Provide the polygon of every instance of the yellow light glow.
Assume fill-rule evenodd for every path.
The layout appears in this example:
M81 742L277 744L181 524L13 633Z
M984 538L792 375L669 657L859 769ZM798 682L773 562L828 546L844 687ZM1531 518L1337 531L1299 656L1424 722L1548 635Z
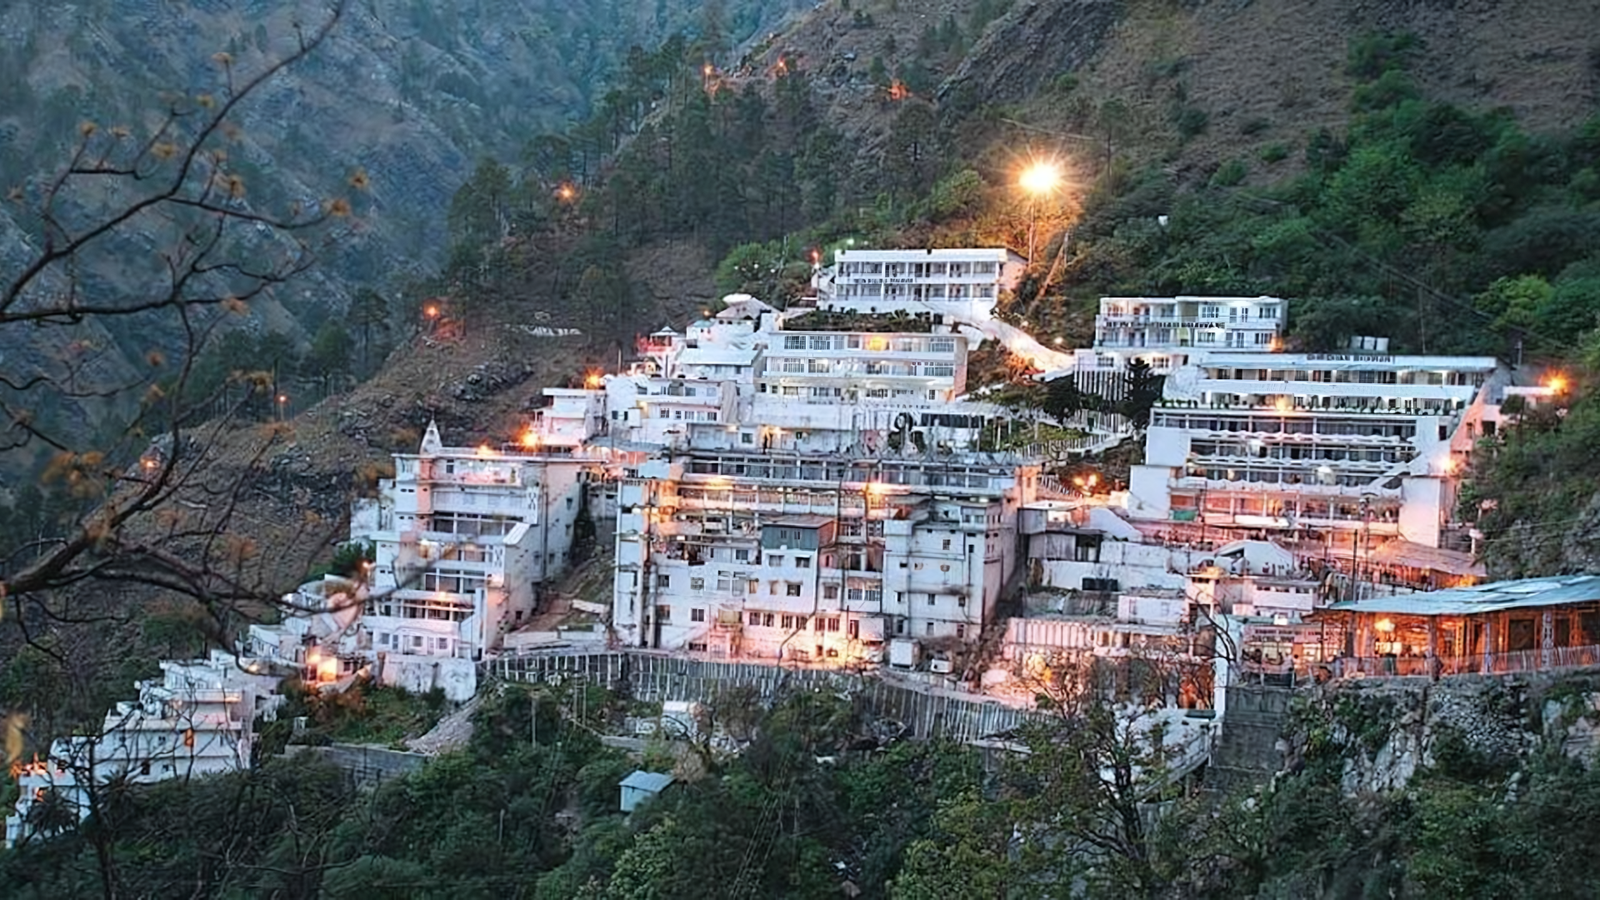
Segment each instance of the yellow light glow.
M537 449L540 444L540 435L530 426L521 436L519 442L522 447L529 449Z
M1382 618L1375 622L1374 627L1377 631L1387 633L1393 632L1395 627L1392 621L1386 618Z
M1018 184L1024 191L1035 195L1048 193L1060 186L1062 179L1060 167L1056 163L1049 161L1038 161L1026 168L1019 177Z
M887 350L888 346L888 342L887 338L874 336L867 339L866 344L866 349L870 351L879 352Z
M430 304L425 309L425 315L429 318L436 318L440 313L439 307Z
M1458 467L1457 461L1452 457L1445 457L1440 462L1440 468L1443 473L1448 474L1454 473Z
M1568 380L1564 375L1558 374L1554 374L1547 379L1545 386L1553 393L1558 395L1565 393L1568 387Z
M494 452L488 444L480 444L476 449L476 455L481 458L485 458L493 456Z
M1279 395L1274 401L1274 408L1279 412L1288 412L1291 408L1291 400L1286 396Z
M602 375L597 372L590 372L585 379L585 386L589 389L596 389L600 387L602 383Z

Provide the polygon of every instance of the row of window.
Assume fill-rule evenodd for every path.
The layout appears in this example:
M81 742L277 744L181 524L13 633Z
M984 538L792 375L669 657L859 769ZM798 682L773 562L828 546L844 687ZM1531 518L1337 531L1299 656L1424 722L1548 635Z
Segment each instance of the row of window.
M1191 443L1191 451L1195 456L1208 457L1213 456L1315 461L1344 462L1395 463L1411 460L1416 455L1414 451L1393 446L1381 447L1358 447L1305 443L1266 444L1258 441L1242 445L1236 442L1197 440Z
M1182 317L1175 305L1131 306L1116 304L1107 304L1102 307L1102 315L1115 316L1137 316L1172 319ZM1190 314L1187 318L1214 320L1222 318L1223 306L1216 304L1201 304L1197 314ZM1279 318L1280 304L1262 304L1254 306L1254 319L1271 321ZM1251 306L1228 306L1227 317L1229 321L1243 321L1251 318Z
M503 536L510 533L520 521L509 517L456 512L438 512L431 516L429 531L466 536Z
M1485 378L1485 372L1358 369L1314 370L1249 368L1213 368L1206 370L1206 378L1218 380L1265 381L1440 386L1480 386Z
M860 301L962 301L974 299L995 299L997 286L991 284L920 285L900 284L862 283L845 285L837 296Z
M441 652L448 652L450 648L450 639L443 637L430 639L420 635L403 636L398 634L379 633L375 635L375 644L381 648L391 648L401 652L406 650L422 652L431 649Z
M1316 418L1263 414L1232 416L1219 416L1215 413L1157 410L1153 416L1152 425L1204 432L1235 433L1374 437L1410 440L1415 436L1417 428L1415 421L1405 421L1320 417Z
M790 350L829 351L834 350L865 350L877 352L920 353L955 353L957 340L952 336L891 336L883 334L832 333L828 334L788 334L784 336L783 349Z
M460 594L469 594L486 587L488 583L487 573L438 567L427 570L423 574L421 582L421 590Z
M969 261L953 262L935 261L913 262L869 262L843 261L838 264L838 274L844 276L881 275L888 277L930 278L935 277L968 277L976 275L994 275L998 273L998 263L993 261Z

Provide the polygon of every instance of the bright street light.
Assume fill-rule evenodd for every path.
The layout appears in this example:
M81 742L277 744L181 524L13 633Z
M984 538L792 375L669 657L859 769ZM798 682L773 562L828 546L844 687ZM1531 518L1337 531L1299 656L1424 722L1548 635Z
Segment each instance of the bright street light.
M1057 164L1047 161L1039 161L1031 165L1021 173L1018 183L1023 190L1034 195L1046 194L1060 186L1062 179L1060 168Z
M1035 247L1037 208L1039 198L1053 192L1062 183L1062 174L1059 166L1052 161L1043 160L1035 162L1021 172L1017 183L1030 197L1030 218L1028 236L1028 249L1027 262L1031 268Z

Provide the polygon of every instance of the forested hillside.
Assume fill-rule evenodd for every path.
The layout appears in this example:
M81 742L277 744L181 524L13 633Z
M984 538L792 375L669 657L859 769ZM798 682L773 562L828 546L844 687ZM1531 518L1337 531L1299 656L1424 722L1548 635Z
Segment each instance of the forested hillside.
M290 285L255 299L226 358L238 364L279 370L304 395L320 396L352 374L369 374L383 355L363 347L361 365L338 366L361 329L398 320L407 286L442 263L450 198L482 157L523 158L534 135L586 119L605 104L627 61L675 34L691 34L705 59L722 59L748 40L778 26L803 3L740 0L707 4L674 0L637 4L606 0L526 3L489 0L300 0L294 3L39 2L23 0L0 7L0 196L0 265L15 272L47 236L37 212L53 178L68 166L78 142L109 134L158 146L165 112L184 109L177 126L228 98L232 88L292 52L338 9L340 20L316 53L275 76L235 111L223 137L232 206L269 218L318 207L359 184L349 225L315 247L316 261ZM49 371L81 345L96 348L91 361L71 360L99 383L122 383L142 377L144 356L153 349L176 355L175 334L165 323L89 321L16 339L0 334L0 350L14 373ZM132 298L159 276L160 235L136 222L102 252L79 259L72 274L78 290L104 298ZM71 397L36 407L46 426L82 433L118 430L129 406ZM243 252L259 257L296 252L296 247L263 231L235 237ZM85 219L96 203L122 193L88 190L63 196L56 206ZM38 473L44 458L19 451L0 461L0 490L10 476ZM354 303L355 335L317 334L330 320L337 324ZM299 379L301 357L318 356Z

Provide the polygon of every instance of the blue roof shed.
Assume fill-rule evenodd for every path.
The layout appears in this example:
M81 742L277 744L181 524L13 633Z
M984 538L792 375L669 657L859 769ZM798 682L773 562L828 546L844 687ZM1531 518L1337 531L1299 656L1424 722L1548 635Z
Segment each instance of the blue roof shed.
M618 783L621 790L620 809L624 812L631 812L638 804L659 794L675 781L672 775L637 770Z

